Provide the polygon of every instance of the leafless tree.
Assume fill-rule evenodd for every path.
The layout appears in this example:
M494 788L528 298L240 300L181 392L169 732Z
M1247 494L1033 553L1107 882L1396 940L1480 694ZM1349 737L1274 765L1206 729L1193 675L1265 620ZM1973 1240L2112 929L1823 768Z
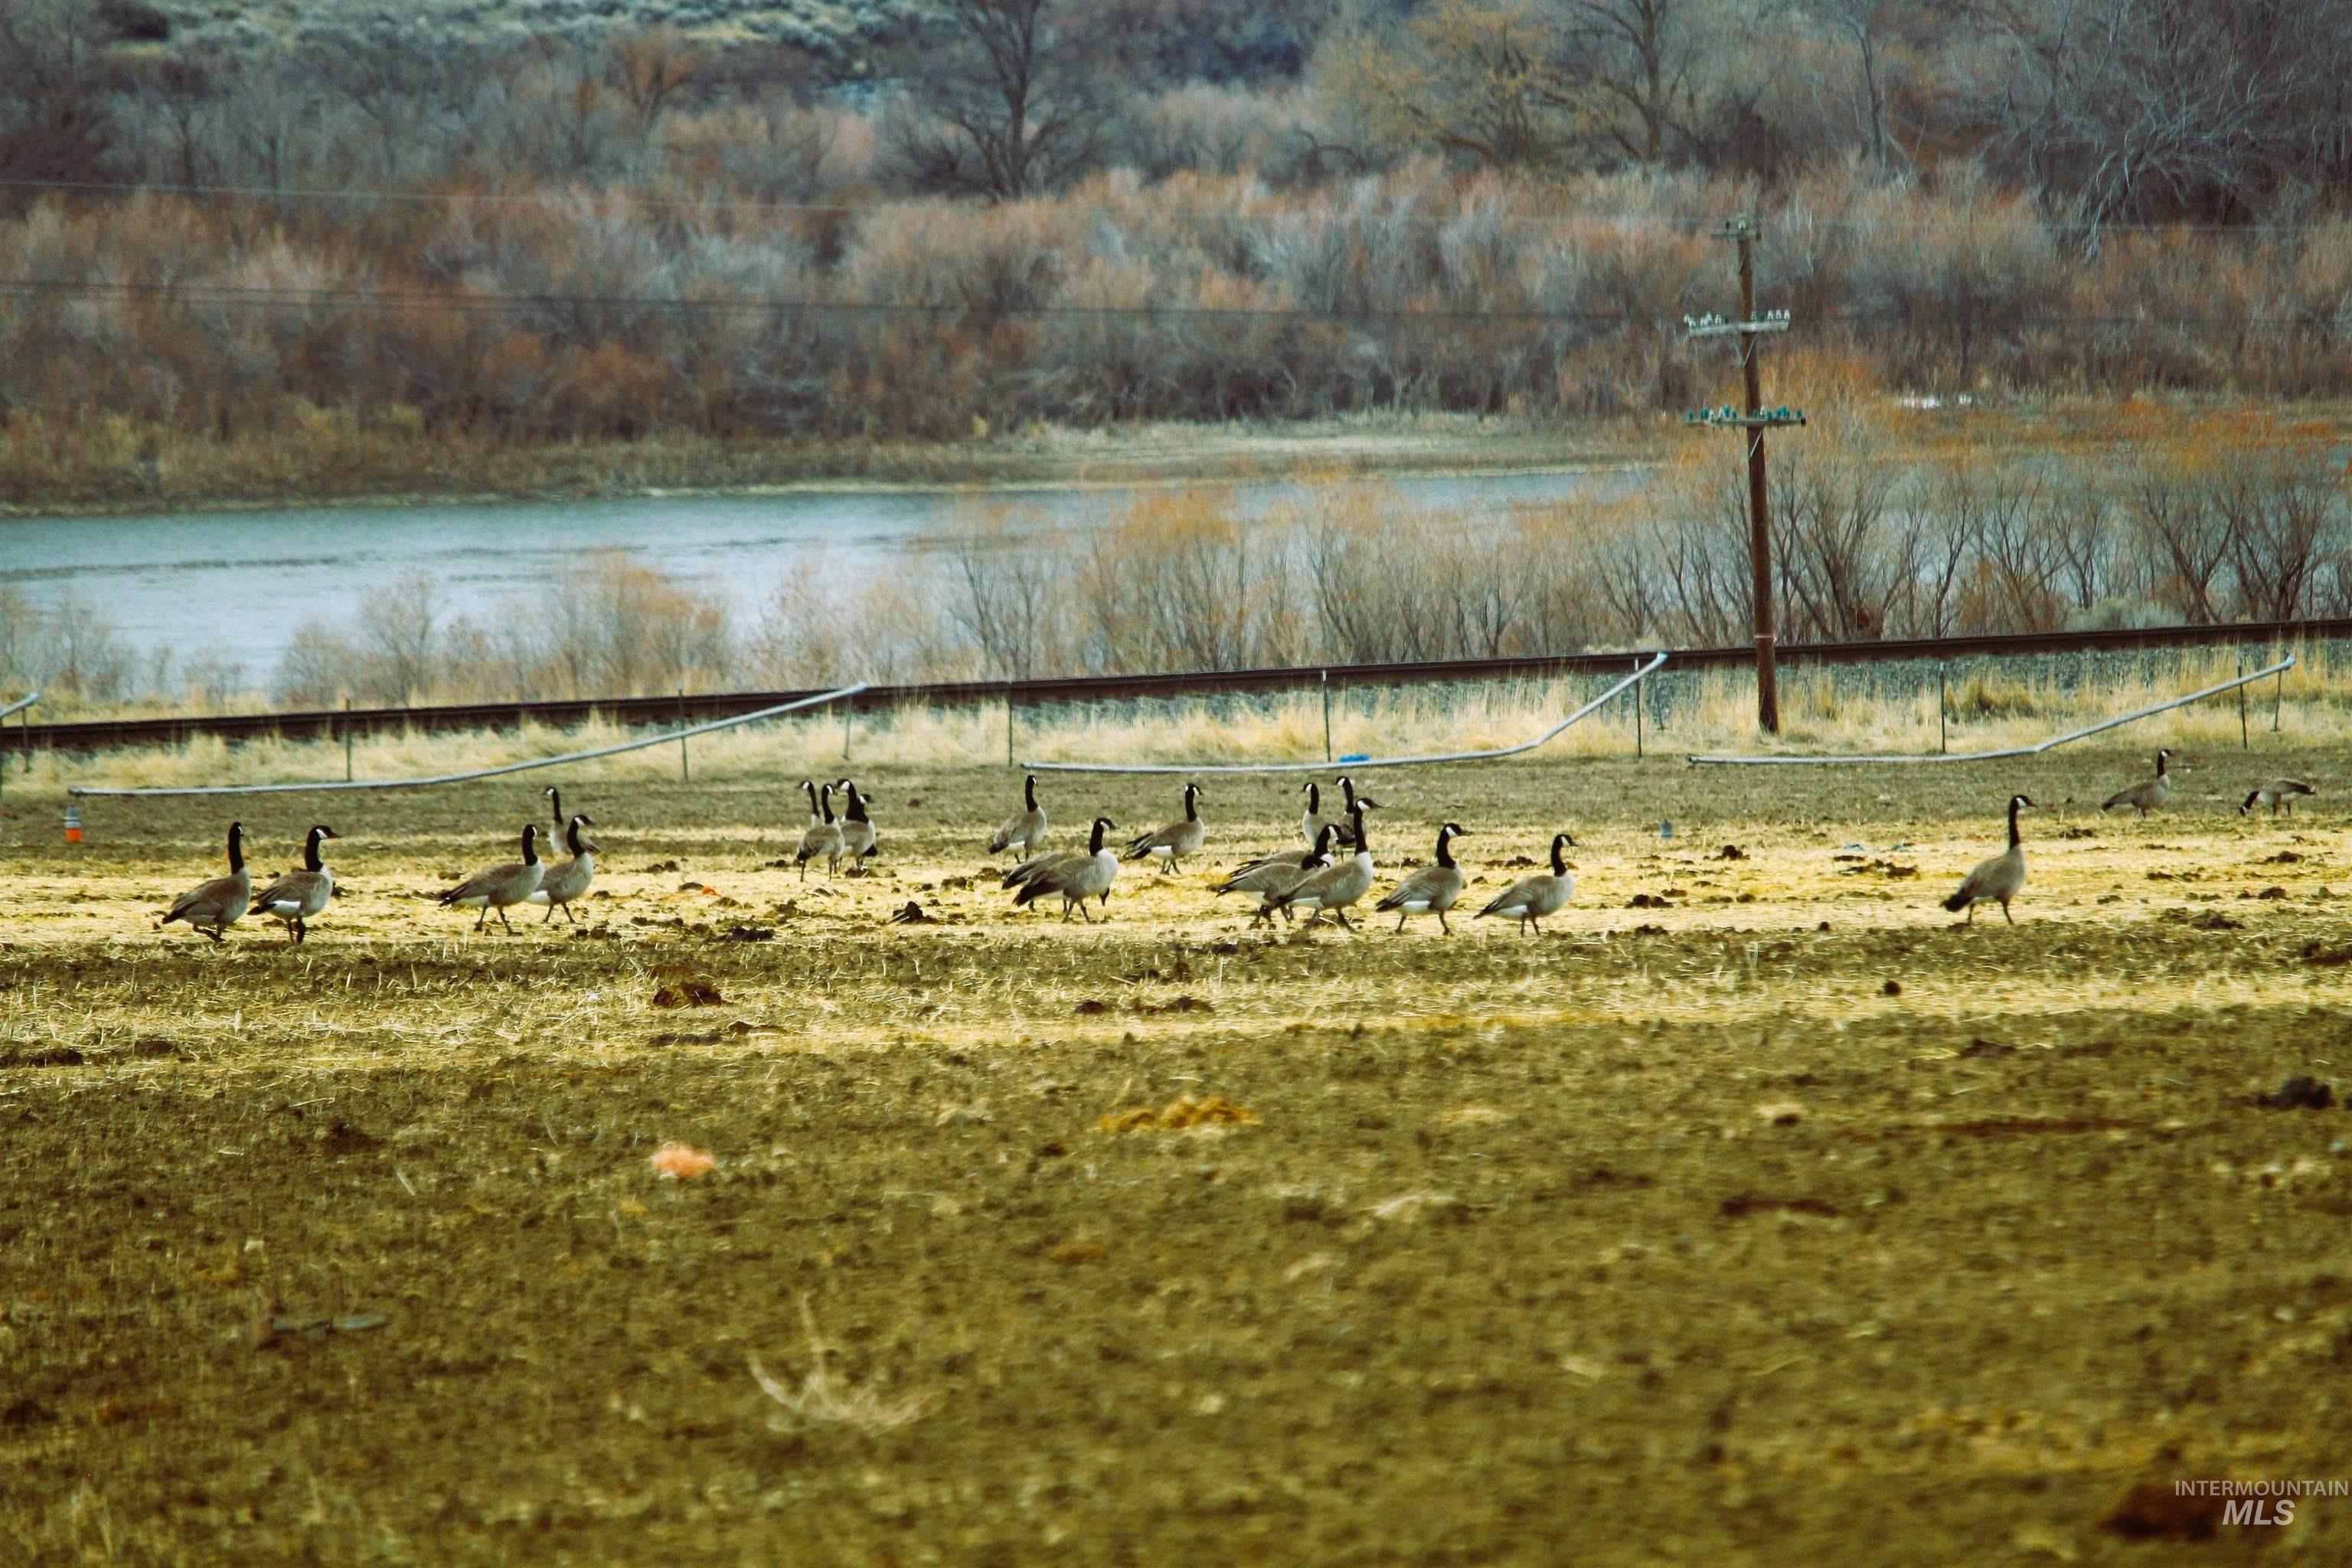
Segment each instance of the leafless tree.
M1608 115L1608 137L1628 156L1654 165L1665 158L1669 135L1689 141L1697 51L1690 30L1686 0L1566 0L1576 67L1596 96L1632 118L1629 124L1618 112Z
M2234 464L2218 486L2214 503L2226 527L2231 569L2241 611L2257 620L2284 621L2308 614L2315 585L2343 548L2344 522L2340 476L2324 451L2275 450Z
M898 114L889 124L893 149L920 181L939 188L976 190L1003 200L1016 200L1048 189L1093 163L1103 114L1101 94L1062 35L1060 18L1069 0L939 0L939 22L930 37L916 44L927 102Z

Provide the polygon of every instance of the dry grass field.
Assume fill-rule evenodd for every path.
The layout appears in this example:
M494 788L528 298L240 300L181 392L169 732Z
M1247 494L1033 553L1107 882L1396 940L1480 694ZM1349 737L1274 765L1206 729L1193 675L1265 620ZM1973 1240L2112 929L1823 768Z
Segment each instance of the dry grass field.
M868 879L796 879L797 777L561 779L606 850L587 923L488 931L426 900L454 874L506 857L546 774L413 795L241 801L259 868L291 865L310 821L337 826L341 897L299 951L250 921L221 948L152 921L173 893L219 868L220 802L95 802L79 850L58 844L59 791L8 781L0 836L0 1560L32 1563L2132 1563L2352 1560L2352 1500L2307 1500L2283 1530L2117 1502L2136 1484L2352 1472L2352 1137L2340 1110L2271 1110L2258 1098L2294 1073L2352 1088L2351 749L2227 746L2189 733L2173 811L2145 823L2100 818L2095 801L2144 772L2161 724L2015 766L1738 773L1585 755L1379 775L1374 844L1386 866L1426 858L1436 822L1463 821L1471 910L1562 826L1577 835L1578 900L1554 931L1252 931L1213 873L1296 832L1297 796L1278 779L1209 780L1213 854L1178 877L1128 867L1097 928L1009 909L979 847L1016 794L1003 767L869 769L884 849ZM2020 922L1960 928L1936 903L1999 839L2013 789L2036 797ZM1165 781L1049 779L1064 841L1096 807L1139 830L1172 811ZM2292 821L2236 815L2249 783L2285 772L2322 787ZM681 1180L651 1163L671 1141L709 1152L716 1168ZM939 924L883 923L911 898Z

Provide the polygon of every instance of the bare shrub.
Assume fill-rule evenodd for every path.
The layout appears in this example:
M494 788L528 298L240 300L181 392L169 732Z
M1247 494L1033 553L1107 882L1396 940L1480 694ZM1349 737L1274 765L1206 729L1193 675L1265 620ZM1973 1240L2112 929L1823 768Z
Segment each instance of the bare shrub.
M796 1387L769 1374L755 1354L748 1359L749 1371L763 1394L792 1421L801 1425L843 1426L869 1437L906 1426L925 1414L935 1401L931 1394L915 1394L891 1398L872 1382L859 1384L844 1377L835 1366L841 1352L824 1339L812 1308L804 1296L799 1304L806 1335L808 1366Z

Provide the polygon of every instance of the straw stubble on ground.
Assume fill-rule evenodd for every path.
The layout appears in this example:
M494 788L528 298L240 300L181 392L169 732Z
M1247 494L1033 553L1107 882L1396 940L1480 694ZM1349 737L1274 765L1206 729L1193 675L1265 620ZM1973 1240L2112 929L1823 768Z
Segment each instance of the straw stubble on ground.
M884 848L872 878L800 881L786 863L804 816L787 782L571 784L606 849L584 931L522 910L510 938L422 897L510 850L533 786L239 803L261 868L289 861L310 820L333 823L348 889L299 951L249 921L223 949L152 925L171 893L217 869L220 802L100 803L79 852L56 845L57 799L9 795L0 887L0 1369L1 1555L37 1561L1638 1562L2235 1560L2273 1531L2137 1542L2102 1521L2132 1482L2340 1471L2352 1315L2342 1113L2256 1103L2290 1074L2342 1079L2352 905L2336 752L2188 755L2175 811L2144 824L2097 818L2093 804L2147 764L2120 748L1991 769L1738 773L1590 761L1381 774L1373 838L1386 865L1426 858L1438 820L1472 828L1458 932L1253 933L1213 873L1296 832L1297 797L1279 780L1208 780L1213 853L1178 877L1127 867L1098 928L1011 910L974 847L1015 798L1001 770L871 778ZM2020 924L1958 929L1935 903L1998 839L2010 790L2037 798ZM1540 938L1465 919L1559 827L1576 833L1579 900ZM1174 809L1166 782L1049 779L1065 843L1097 807L1139 832ZM2289 821L2238 817L2245 774L2315 776L2327 792ZM2315 1501L2285 1533L2323 1554L2352 1536L2352 1502ZM648 1158L672 1140L717 1156L698 1180L656 1174ZM884 925L910 899L940 924Z

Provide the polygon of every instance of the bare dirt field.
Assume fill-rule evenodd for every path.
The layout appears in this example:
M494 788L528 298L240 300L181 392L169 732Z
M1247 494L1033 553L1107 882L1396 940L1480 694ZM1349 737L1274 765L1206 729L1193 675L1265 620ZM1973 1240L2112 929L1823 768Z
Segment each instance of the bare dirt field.
M341 897L299 951L250 920L221 948L152 921L173 893L218 870L221 802L95 803L79 850L57 842L61 797L9 789L0 830L0 1561L32 1563L2108 1563L2352 1562L2352 1498L2303 1500L2291 1525L2249 1529L2136 1485L2352 1475L2352 1131L2341 1110L2272 1110L2258 1098L2299 1073L2352 1089L2350 752L2192 752L2166 816L2102 820L2095 803L2148 766L2137 744L1987 767L1745 773L1580 759L1381 774L1373 844L1387 867L1425 858L1438 821L1465 824L1465 917L1563 826L1577 836L1578 901L1539 938L1486 922L1272 936L1206 892L1213 872L1296 834L1297 796L1279 780L1209 780L1212 853L1176 877L1128 867L1097 928L1010 910L978 847L1017 794L1003 770L877 774L875 874L803 883L784 865L805 817L791 781L562 783L606 851L587 922L485 933L421 896L509 854L543 776L414 795L240 801L258 868L289 866L311 820L337 826ZM2020 921L1960 928L1936 903L2000 839L2002 802L2034 795ZM1096 808L1138 829L1171 814L1167 782L1047 780L1064 843ZM2251 782L2284 772L2323 789L2292 821L2234 813ZM716 1158L698 1178L656 1173L649 1157L674 1140ZM911 898L940 923L884 924Z

